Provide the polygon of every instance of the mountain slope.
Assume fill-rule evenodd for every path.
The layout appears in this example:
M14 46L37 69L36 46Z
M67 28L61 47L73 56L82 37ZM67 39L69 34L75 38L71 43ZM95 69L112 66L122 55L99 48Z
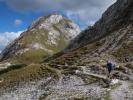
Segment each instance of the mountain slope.
M82 46L86 44L97 40L108 35L114 31L119 29L131 23L132 23L133 19L133 1L131 0L117 0L117 2L115 4L108 8L108 10L103 14L101 19L97 22L96 22L94 26L90 27L79 34L72 42L68 47L68 50L70 47L70 49L78 47L81 45Z
M101 19L93 26L85 30L78 35L75 39L71 41L70 45L66 48L66 51L70 51L74 49L82 47L88 44L97 44L96 48L91 52L96 53L99 55L102 53L110 54L118 58L120 60L118 61L123 61L127 60L132 61L133 59L133 45L132 47L133 41L133 36L132 30L133 32L133 25L132 27L133 21L133 1L131 0L117 0L117 1L115 4L108 8L108 9L103 15Z
M38 19L31 24L27 30L21 34L19 38L18 38L10 44L2 51L1 55L1 59L3 60L12 59L10 58L16 59L16 58L22 61L28 61L26 60L33 61L40 60L40 59L58 52L64 49L71 39L73 39L80 31L79 27L71 21L62 17L61 15L55 14L51 14L51 15L38 18Z

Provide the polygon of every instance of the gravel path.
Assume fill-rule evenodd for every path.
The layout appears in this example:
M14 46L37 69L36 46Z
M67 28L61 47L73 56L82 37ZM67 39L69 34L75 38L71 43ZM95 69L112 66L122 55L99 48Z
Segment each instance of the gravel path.
M122 85L121 85L115 89L111 90L110 95L111 100L133 100L133 90L130 89L130 87L131 83L129 82L124 81L120 81Z

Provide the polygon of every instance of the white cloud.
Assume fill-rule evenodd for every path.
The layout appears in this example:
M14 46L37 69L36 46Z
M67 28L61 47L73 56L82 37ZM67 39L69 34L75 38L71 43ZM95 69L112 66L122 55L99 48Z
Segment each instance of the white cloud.
M4 2L11 8L16 11L25 13L30 12L40 12L57 11L61 11L65 12L67 16L71 19L73 19L73 15L76 15L79 21L82 23L89 24L87 23L91 24L100 18L102 14L107 8L109 6L115 2L117 1L115 0L5 0L2 2Z
M19 25L22 24L22 20L18 19L17 18L14 22L15 25Z
M20 31L16 32L8 32L0 33L0 51L6 47L4 46L6 46L12 41L18 37L20 36L20 34L24 31Z

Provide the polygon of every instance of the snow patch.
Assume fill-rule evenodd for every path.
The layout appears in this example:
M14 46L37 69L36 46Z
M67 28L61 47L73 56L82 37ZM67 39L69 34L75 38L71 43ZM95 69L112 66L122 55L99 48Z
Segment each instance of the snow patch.
M114 85L118 83L120 81L118 79L114 79L111 81L111 85Z

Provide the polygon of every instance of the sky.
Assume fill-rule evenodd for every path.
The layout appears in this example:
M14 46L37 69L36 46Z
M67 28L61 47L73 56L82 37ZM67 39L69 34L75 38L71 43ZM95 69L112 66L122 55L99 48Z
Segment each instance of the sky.
M57 13L61 14L65 17L72 20L77 24L79 25L82 30L86 28L88 26L92 25L101 17L103 12L111 5L115 2L117 1L115 0L0 0L0 51L8 44L16 38L24 31L25 31L30 24L39 17L41 16L45 16L52 13Z

